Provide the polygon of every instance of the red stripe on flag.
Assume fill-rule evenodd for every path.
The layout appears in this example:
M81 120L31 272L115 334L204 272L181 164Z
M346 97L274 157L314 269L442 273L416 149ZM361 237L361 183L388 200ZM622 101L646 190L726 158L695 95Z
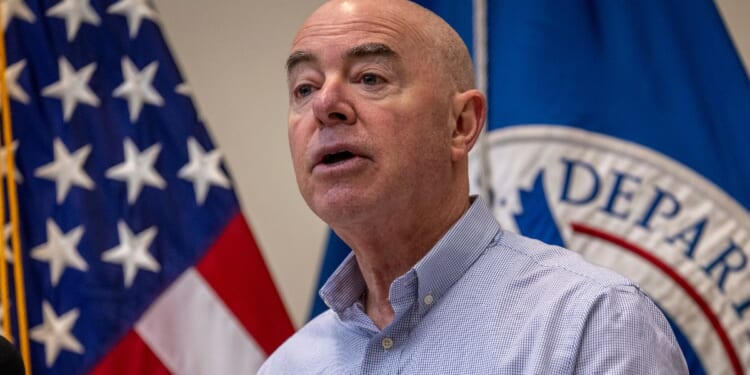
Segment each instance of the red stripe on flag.
M246 329L266 354L270 354L293 333L294 329L251 232L242 215L238 213L229 223L223 232L196 267L200 273Z
M169 371L161 362L145 343L135 332L131 330L102 360L93 370L90 375L124 375L137 374L160 375L171 375Z

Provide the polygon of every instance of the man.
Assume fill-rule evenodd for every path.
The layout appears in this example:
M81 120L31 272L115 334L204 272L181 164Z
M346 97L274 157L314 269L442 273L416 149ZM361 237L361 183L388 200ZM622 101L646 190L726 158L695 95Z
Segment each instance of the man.
M372 373L439 374L687 374L685 363L665 318L633 283L610 271L586 263L577 254L501 230L483 200L469 197L467 157L485 121L486 99L473 86L472 66L468 51L455 31L436 15L408 1L335 0L322 5L299 29L287 62L290 103L288 133L298 186L308 205L353 249L353 255L346 259L320 292L330 309L306 325L271 356L259 372L270 374L347 374Z

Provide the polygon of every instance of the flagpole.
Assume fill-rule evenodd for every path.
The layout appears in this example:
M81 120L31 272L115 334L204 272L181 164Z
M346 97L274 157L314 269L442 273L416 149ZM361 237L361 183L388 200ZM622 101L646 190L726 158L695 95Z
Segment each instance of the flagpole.
M15 167L14 154L12 150L12 129L9 98L5 76L6 66L5 36L3 29L0 33L0 82L2 106L2 123L3 143L6 148L6 177L12 230L11 234L13 253L13 267L16 302L16 309L18 321L18 331L20 350L24 362L26 375L31 375L30 350L29 346L25 291L20 244L18 204L15 180ZM0 268L3 278L3 309L6 322L10 318L7 307L7 285L5 261L3 258ZM0 200L3 200L2 187L0 186ZM5 241L0 248L4 251ZM4 212L0 212L4 220ZM11 331L8 324L7 332ZM5 321L2 327L6 329ZM3 184L0 178L0 185Z
M7 264L5 259L6 247L6 241L0 241L0 258L4 258L0 262L0 302L2 305L2 311L3 323L2 321L3 334L9 341L13 342L11 327L11 320L9 304L9 289ZM9 102L7 84L5 78L5 64L0 64L0 108L8 108ZM2 220L4 231L4 224L6 219L5 208L5 194L1 175L0 178L0 217ZM0 30L0 42L4 42L4 30ZM8 111L3 109L2 113L3 117L3 125L6 122L5 115ZM0 8L0 13L3 11Z
M2 316L2 328L3 336L11 342L14 342L11 329L11 320L9 304L9 284L8 271L5 257L6 251L6 241L2 240L0 243L0 267L0 300ZM5 209L5 202L4 198L5 194L2 181L3 177L0 177L0 217L4 223L6 218ZM7 89L4 80L0 80L0 90L4 98L6 95ZM0 76L4 76L4 69L0 69Z
M473 0L473 48L476 73L476 88L487 97L488 85L488 58L487 11L487 0ZM489 114L488 114L477 143L477 151L479 155L479 161L481 177L479 184L479 194L488 204L492 205L490 194L491 178L488 150L487 130L489 125Z

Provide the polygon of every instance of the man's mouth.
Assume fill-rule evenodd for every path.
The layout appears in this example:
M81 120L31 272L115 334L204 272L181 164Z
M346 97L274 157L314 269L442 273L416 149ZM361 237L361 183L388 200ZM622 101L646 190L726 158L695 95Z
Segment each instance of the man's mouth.
M354 158L356 155L349 151L341 151L325 155L322 160L322 163L326 165L331 165Z

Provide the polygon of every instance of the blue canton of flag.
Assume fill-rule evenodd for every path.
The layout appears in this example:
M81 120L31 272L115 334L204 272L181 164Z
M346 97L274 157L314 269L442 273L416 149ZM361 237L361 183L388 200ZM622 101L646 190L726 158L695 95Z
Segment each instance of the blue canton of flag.
M13 143L2 148L2 167L10 153L15 154L23 261L32 368L35 374L112 373L248 373L254 371L266 356L293 330L243 218L221 158L194 108L188 90L161 35L156 12L147 0L98 1L94 0L6 0L2 2L2 23L7 52L6 78L13 126ZM11 230L6 226L6 242Z

